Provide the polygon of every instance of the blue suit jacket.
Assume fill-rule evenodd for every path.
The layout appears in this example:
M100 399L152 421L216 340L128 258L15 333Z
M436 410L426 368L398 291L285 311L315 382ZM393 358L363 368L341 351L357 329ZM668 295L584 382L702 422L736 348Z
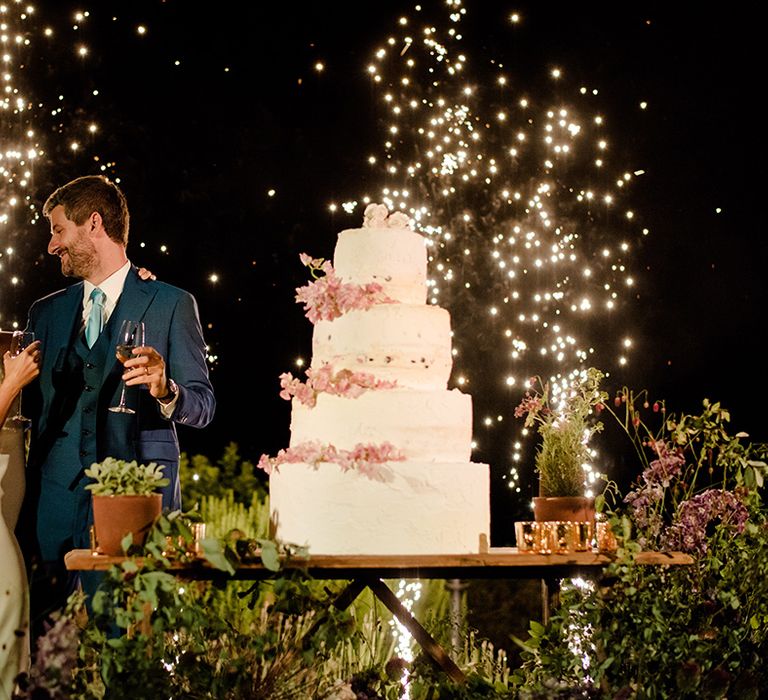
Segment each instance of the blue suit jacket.
M152 461L165 465L165 474L172 480L164 493L164 506L181 508L178 479L179 445L174 423L204 428L211 420L215 409L215 400L207 369L205 345L195 299L189 293L159 281L141 280L133 266L126 279L122 294L105 330L110 354L104 367L101 384L98 388L97 460L110 456L146 463ZM28 406L33 420L28 469L35 470L45 463L47 452L60 430L66 407L72 400L54 379L79 331L82 320L83 283L80 282L35 302L29 312L29 328L41 342L42 352L41 374L38 380L25 390L25 411ZM110 413L107 408L119 402L123 366L113 357L116 337L122 319L144 320L147 345L155 348L165 359L167 376L173 378L179 386L179 396L170 420L163 417L157 402L145 388L129 388L138 410L134 415Z

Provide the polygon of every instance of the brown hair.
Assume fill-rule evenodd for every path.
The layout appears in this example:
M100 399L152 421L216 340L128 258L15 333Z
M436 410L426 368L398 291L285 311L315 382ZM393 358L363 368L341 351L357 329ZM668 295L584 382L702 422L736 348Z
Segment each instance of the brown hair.
M124 195L117 185L101 175L79 177L56 189L48 198L43 207L44 216L49 217L52 210L59 205L63 206L65 216L79 226L83 225L87 219L95 211L101 215L104 227L110 239L127 246L129 226L129 214L126 200Z

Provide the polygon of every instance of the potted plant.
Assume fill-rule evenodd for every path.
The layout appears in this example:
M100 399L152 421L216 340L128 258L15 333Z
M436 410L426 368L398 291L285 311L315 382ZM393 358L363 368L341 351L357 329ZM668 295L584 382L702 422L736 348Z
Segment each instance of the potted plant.
M169 479L163 476L163 467L153 463L145 464L108 457L101 462L94 463L84 473L94 481L85 487L92 492L95 534L99 553L118 556L123 553L122 540L131 533L133 544L142 544L153 522L162 513L162 495L158 490L169 483Z
M541 439L536 451L535 466L539 479L539 496L534 498L534 518L538 521L564 520L569 521L594 521L594 499L585 496L585 467L590 461L589 441L593 434L603 429L602 423L595 419L596 410L605 403L608 394L598 388L605 374L595 368L576 371L569 378L545 383L538 377L533 380L533 384L538 383L539 388L529 390L515 411L515 417L525 417L525 427L536 427Z

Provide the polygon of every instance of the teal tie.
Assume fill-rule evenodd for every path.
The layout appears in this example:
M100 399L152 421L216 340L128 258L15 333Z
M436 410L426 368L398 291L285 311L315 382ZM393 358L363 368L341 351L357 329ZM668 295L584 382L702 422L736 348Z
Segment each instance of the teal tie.
M85 338L89 348L95 344L103 327L105 293L100 288L95 287L89 296L92 303L91 309L85 325Z

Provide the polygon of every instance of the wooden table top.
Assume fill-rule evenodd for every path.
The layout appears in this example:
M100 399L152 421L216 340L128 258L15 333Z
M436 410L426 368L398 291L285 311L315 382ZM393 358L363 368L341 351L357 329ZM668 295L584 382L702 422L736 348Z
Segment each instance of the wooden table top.
M294 558L281 560L282 569L305 570L315 578L337 579L369 577L384 578L487 578L528 577L535 578L567 576L593 573L615 560L612 553L592 551L561 554L542 554L522 552L511 548L490 548L487 552L474 554L334 555L314 555L307 558ZM97 554L88 549L72 550L65 557L65 564L68 570L104 570L122 562L124 558ZM689 565L693 563L692 556L678 552L641 552L636 557L637 563L652 565ZM187 564L171 564L169 570L192 578L209 578L228 575L210 566L203 558ZM240 564L235 577L259 579L274 575L260 563L256 561Z

